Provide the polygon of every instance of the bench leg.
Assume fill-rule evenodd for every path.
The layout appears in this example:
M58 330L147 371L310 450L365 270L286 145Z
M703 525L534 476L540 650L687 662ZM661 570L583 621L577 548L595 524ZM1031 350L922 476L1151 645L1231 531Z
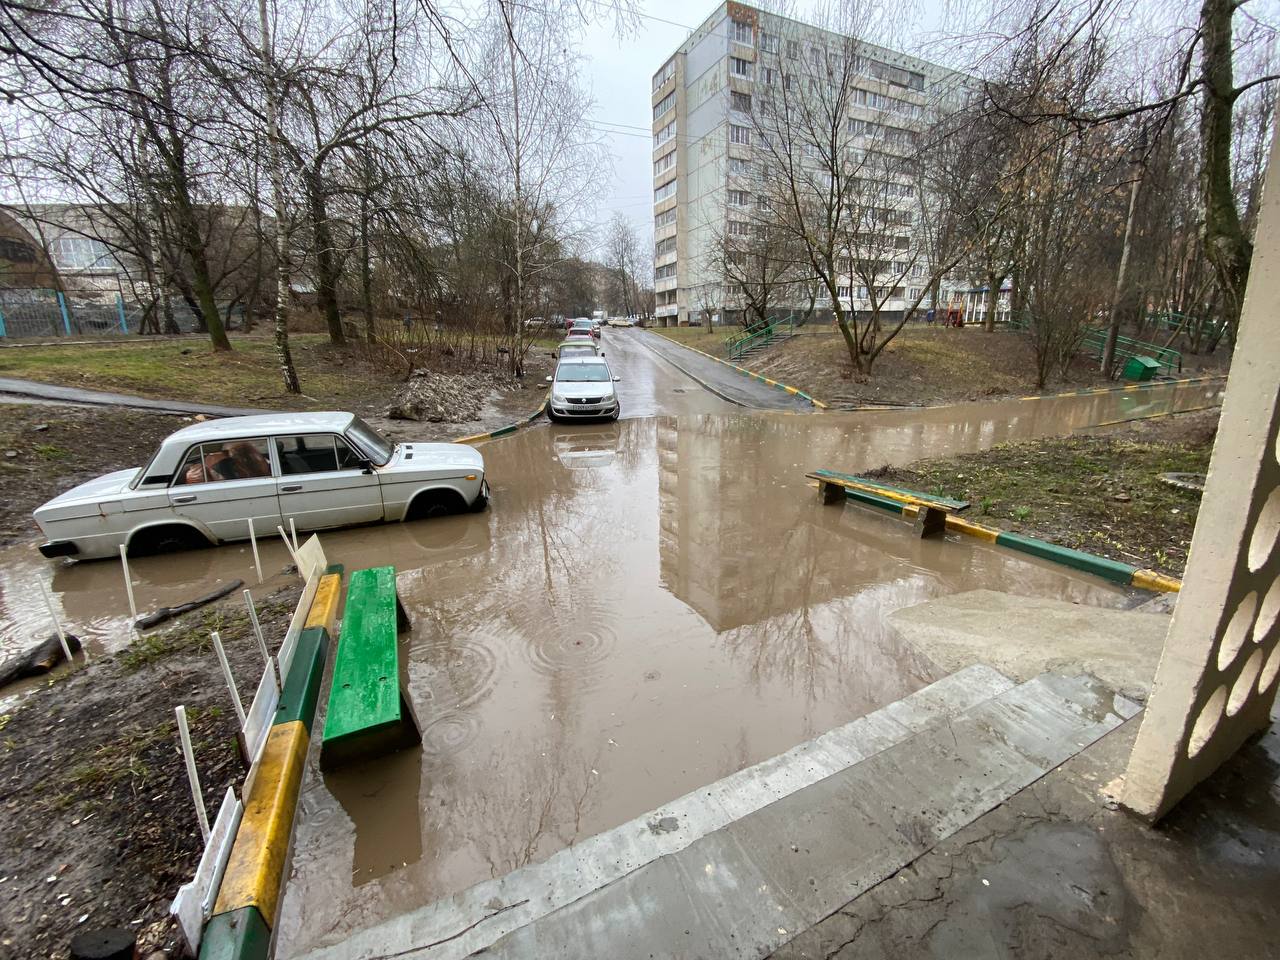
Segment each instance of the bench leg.
M946 525L946 511L922 504L918 509L914 524L915 533L921 538L940 536L945 535Z
M845 500L844 488L836 484L823 481L819 481L819 492L823 505L842 504Z

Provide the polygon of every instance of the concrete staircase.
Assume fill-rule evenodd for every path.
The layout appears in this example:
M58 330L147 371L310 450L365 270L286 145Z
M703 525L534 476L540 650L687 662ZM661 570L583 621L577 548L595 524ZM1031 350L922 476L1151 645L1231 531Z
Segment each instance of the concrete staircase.
M763 957L1132 717L1140 708L1090 678L1044 673L1020 685L989 667L969 666L888 706L528 867L365 930L310 955L332 959L377 956L459 958L481 951L495 957Z

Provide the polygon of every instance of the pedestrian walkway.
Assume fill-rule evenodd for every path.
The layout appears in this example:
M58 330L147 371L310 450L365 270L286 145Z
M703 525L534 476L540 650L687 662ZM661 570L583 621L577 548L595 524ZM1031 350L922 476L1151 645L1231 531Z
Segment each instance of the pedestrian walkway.
M726 400L740 406L757 409L793 411L810 413L814 411L813 404L806 399L752 379L723 364L663 337L638 329L634 334L637 341L707 389Z
M257 408L243 408L170 400L160 400L76 387L67 387L13 378L0 378L0 394L46 401L102 406L117 406L166 413L204 415L215 417L223 417L266 414L279 411Z

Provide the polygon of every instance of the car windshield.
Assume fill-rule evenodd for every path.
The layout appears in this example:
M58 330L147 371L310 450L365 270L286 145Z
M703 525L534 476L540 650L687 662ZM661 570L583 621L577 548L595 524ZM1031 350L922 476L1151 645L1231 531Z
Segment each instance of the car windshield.
M560 353L561 357L576 356L582 355L591 356L595 356L595 347L587 345L567 345L562 347Z
M560 366L557 371L556 378L558 382L606 382L611 380L609 369L605 363L585 363Z
M390 459L394 450L393 444L384 438L360 418L355 417L348 427L346 432L349 439L377 465L381 466L386 464Z

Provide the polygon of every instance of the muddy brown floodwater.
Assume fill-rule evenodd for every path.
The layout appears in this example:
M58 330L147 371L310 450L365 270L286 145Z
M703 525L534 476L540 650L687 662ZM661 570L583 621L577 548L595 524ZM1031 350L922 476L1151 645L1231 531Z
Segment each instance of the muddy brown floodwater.
M392 564L413 626L402 652L423 734L422 748L326 778L311 759L305 776L288 883L277 924L277 956L295 957L363 927L551 854L903 696L942 675L883 625L889 612L945 594L984 587L1104 606L1127 606L1134 597L1100 580L968 539L920 541L901 520L862 507L822 507L803 473L821 466L848 472L977 450L1005 440L1061 434L1128 417L1195 408L1213 402L1220 388L1197 385L1137 392L847 415L700 412L598 425L539 426L482 447L495 499L485 514L325 533L325 553L348 570ZM50 585L72 629L85 637L88 656L125 642L127 613L118 564L49 565L28 544L0 554L0 646L6 650L45 628L37 580ZM139 608L180 602L232 577L255 580L248 548L236 545L134 564ZM635 414L690 381L654 375L633 380ZM287 562L282 545L266 543L263 567L276 572Z

